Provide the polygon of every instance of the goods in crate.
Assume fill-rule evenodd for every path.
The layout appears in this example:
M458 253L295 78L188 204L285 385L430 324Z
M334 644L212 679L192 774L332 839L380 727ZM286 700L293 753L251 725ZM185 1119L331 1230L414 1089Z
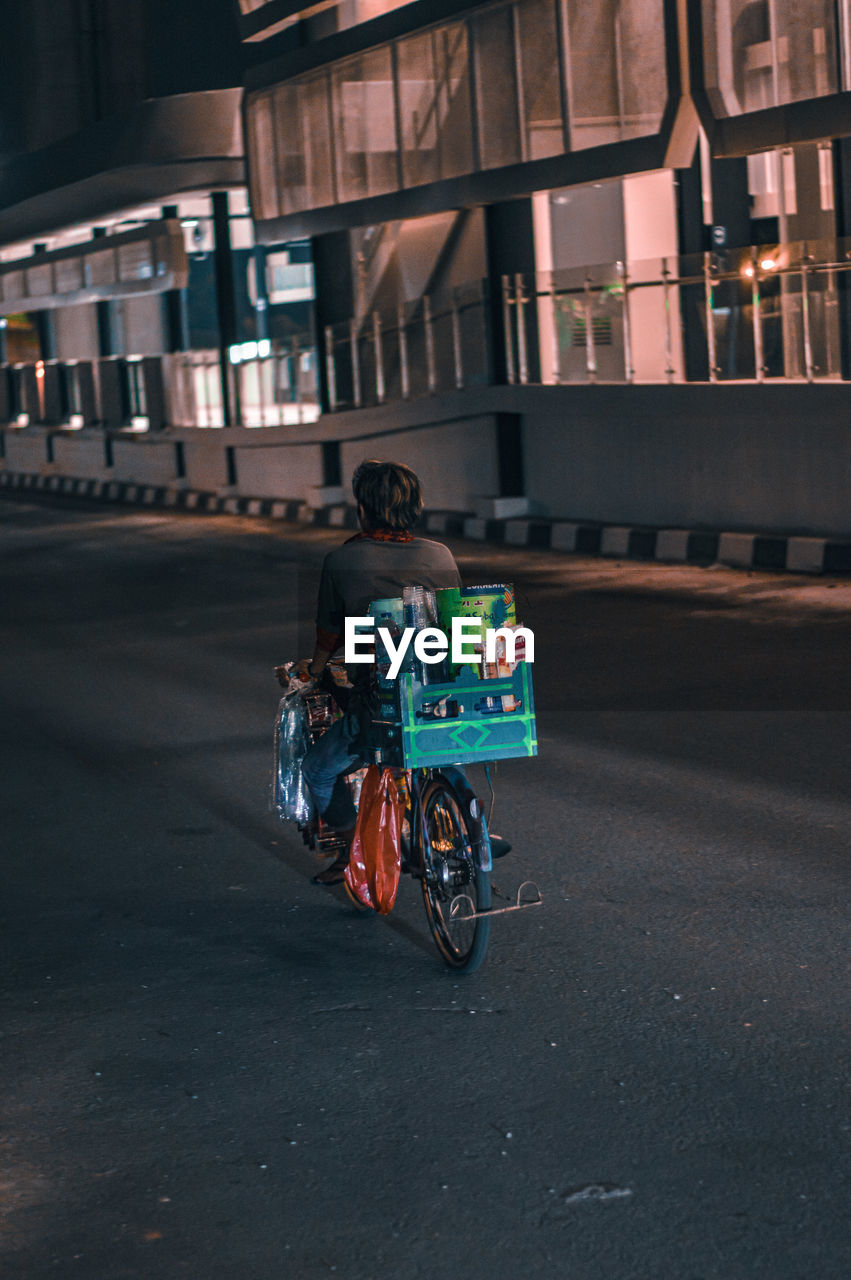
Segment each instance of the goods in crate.
M437 663L426 663L416 657L410 644L397 677L389 678L390 656L376 633L376 659L379 708L375 723L379 731L377 757L383 763L412 768L532 756L538 754L531 671L518 630L513 587L509 584L492 584L464 589L444 589L433 592L410 587L401 599L376 601L369 610L378 627L386 626L394 644L407 626L419 630L436 625L447 637L452 631L452 618L478 619L483 630L505 630L516 641L513 647L498 635L491 661L484 661L484 639L464 642L469 661L454 662L451 651Z

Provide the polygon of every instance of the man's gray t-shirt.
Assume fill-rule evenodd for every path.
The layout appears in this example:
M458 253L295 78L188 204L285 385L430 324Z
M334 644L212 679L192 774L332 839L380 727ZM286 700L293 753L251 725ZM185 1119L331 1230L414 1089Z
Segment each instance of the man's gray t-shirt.
M366 616L370 602L380 599L400 597L405 586L421 585L432 590L445 587L461 587L461 578L454 558L446 545L416 536L409 541L381 540L362 537L350 540L326 555L320 582L317 610L317 628L323 637L342 636L345 616Z

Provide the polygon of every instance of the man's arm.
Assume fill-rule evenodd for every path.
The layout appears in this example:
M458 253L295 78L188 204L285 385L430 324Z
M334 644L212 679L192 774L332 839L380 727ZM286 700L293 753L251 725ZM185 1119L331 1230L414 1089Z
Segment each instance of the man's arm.
M326 557L323 567L319 585L317 606L316 641L312 658L303 658L294 664L293 671L295 675L305 675L312 679L319 679L330 658L342 641L342 624L343 602L335 583L333 573Z

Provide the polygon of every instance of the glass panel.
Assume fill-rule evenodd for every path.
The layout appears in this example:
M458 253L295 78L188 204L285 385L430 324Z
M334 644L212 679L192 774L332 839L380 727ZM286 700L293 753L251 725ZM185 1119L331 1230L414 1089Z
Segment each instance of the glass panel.
M789 102L824 95L838 91L835 28L835 7L832 0L798 0L793 4L782 4L774 0L771 7L777 30L778 62L778 101Z
M438 69L442 80L442 90L439 97L441 176L445 178L471 172L473 167L472 129L469 52L466 25L454 24L435 31L435 43Z
M58 260L55 265L56 288L58 293L70 293L83 288L83 259L79 257Z
M801 0L793 5L777 0L754 0L744 4L723 0L703 0L706 77L713 109L718 116L736 115L798 100L826 95L838 90L836 23L834 0Z
M118 253L119 277L121 281L147 279L152 277L154 273L152 254L152 245L150 240L120 245Z
M404 303L403 310L408 367L408 390L411 397L425 396L429 391L428 371L429 363L423 303L421 299Z
M334 66L331 71L335 126L336 160L339 199L345 201L388 192L397 189L397 147L390 46L374 49Z
M257 217L262 219L275 217L280 212L276 188L276 170L275 147L271 97L267 94L247 100L247 136L252 206Z
M398 46L398 76L402 142L403 175L405 185L410 186L435 180L440 176L438 144L438 86L435 75L434 36L432 31L400 42Z
M27 289L30 296L51 295L53 289L51 266L49 263L41 265L29 267L27 271Z
M274 122L275 144L274 148L277 202L281 213L285 214L305 208L309 203L305 179L305 162L302 126L298 111L298 82L290 82L277 87L272 96L272 109Z
M330 114L328 98L328 78L324 73L306 80L300 86L299 96L300 112L300 125L303 132L305 164L306 207L316 208L333 204L335 199L334 192Z
M472 21L475 54L480 155L482 168L506 165L520 161L520 138L517 103L517 89L512 14L509 9L490 10Z
M468 51L466 28L459 24L429 32L398 43L399 94L403 136L403 167L405 186L470 172L473 166Z
M314 42L338 31L346 30L399 8L412 0L321 0L318 4L305 5L301 12L308 42Z
M806 296L808 311L813 372L815 377L841 378L842 365L840 343L839 298L840 277L836 270L828 269L809 274L807 278ZM842 287L846 286L849 277L844 272L841 277Z
M572 149L580 149L658 132L666 98L664 6L662 0L567 0L571 139Z
M85 258L85 267L88 280L91 285L106 285L115 283L115 258L113 249L107 249L87 254Z
M455 299L458 315L461 362L464 386L485 385L489 382L489 356L486 327L486 302L483 281L477 281L458 287L455 291Z
M27 296L25 284L25 274L23 270L16 270L5 273L2 280L4 300L18 302Z
M554 0L521 0L517 7L518 28L522 68L522 96L524 120L524 159L533 160L561 153L564 149L559 62L559 46Z

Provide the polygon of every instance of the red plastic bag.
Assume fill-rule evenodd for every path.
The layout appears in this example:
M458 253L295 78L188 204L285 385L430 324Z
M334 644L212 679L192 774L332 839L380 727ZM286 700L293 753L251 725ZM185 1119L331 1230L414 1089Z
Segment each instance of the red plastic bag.
M391 769L370 765L362 785L356 826L351 848L350 860L345 872L345 881L352 895L363 905L385 915L392 910L397 895L401 864L401 829L404 812L404 799L400 797Z

